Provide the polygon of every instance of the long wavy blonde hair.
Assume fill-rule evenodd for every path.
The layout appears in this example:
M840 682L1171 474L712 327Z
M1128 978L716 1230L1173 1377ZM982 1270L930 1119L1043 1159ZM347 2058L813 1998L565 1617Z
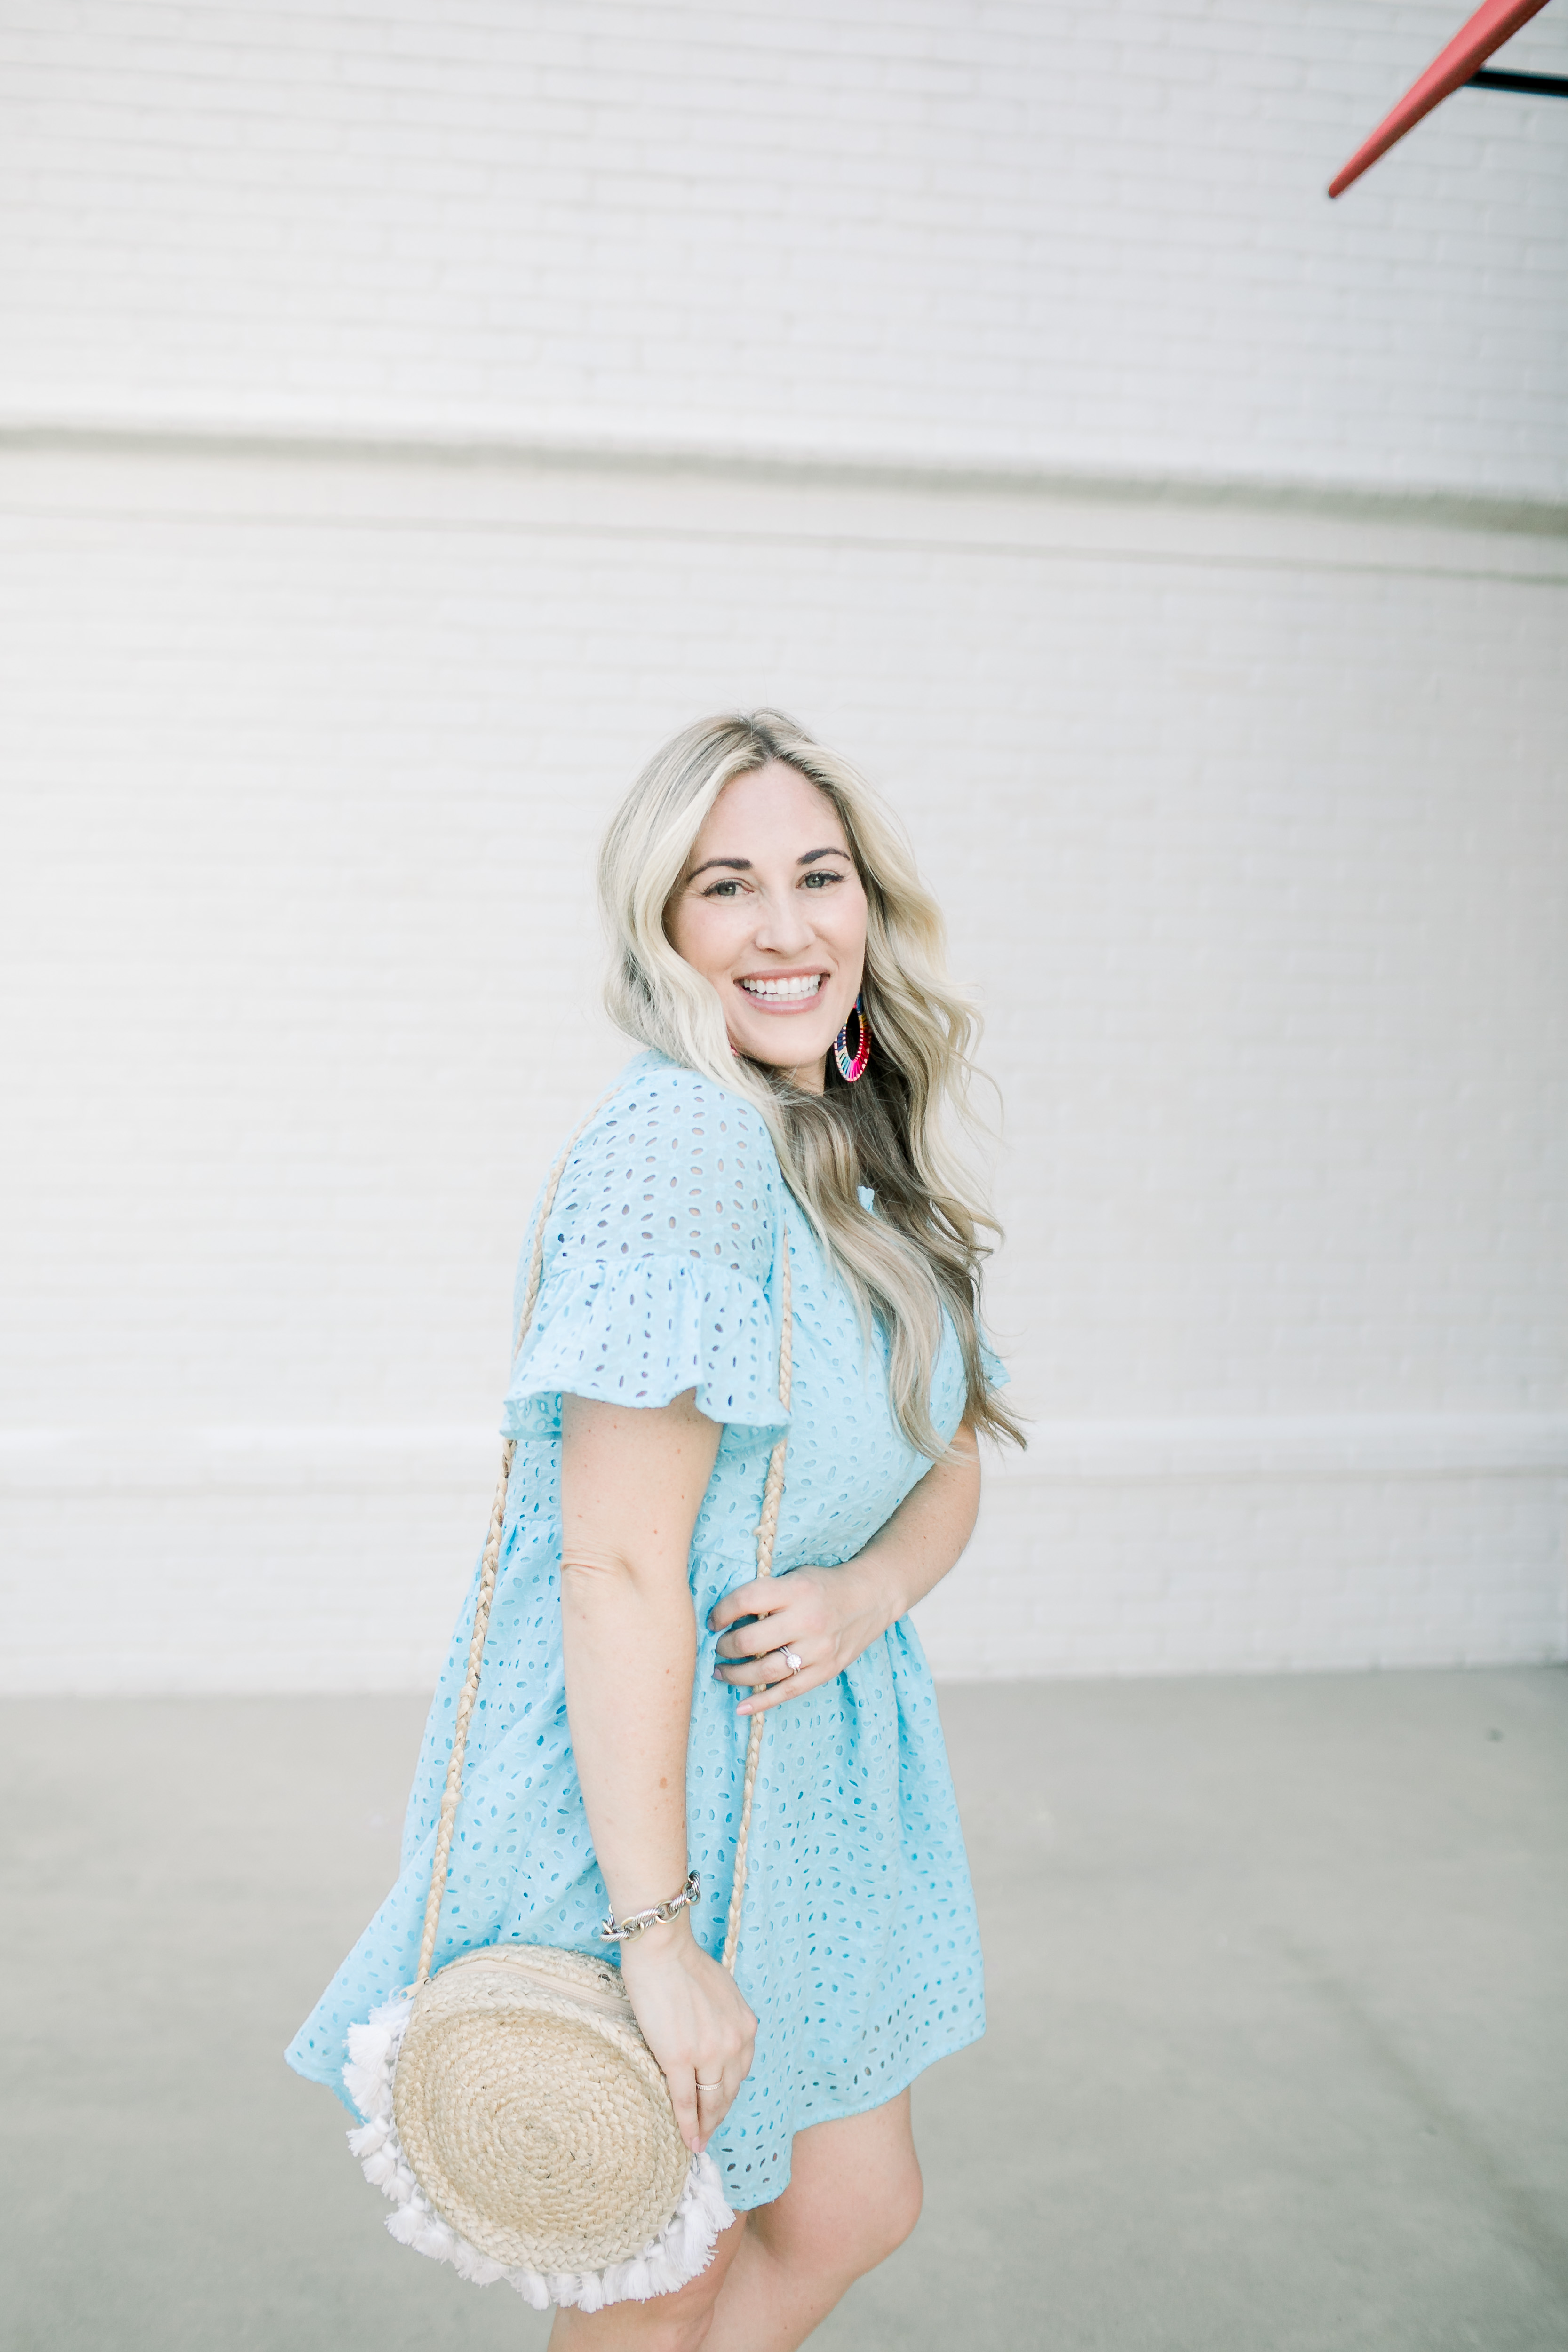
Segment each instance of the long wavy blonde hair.
M612 1018L627 1034L750 1100L767 1122L784 1178L848 1286L866 1330L873 1315L889 1334L890 1402L909 1443L933 1460L947 1451L930 1417L929 1401L945 1303L962 1345L973 1426L1023 1444L1022 1432L986 1377L978 1325L980 1269L997 1228L949 1130L968 1123L969 1049L980 1024L946 970L944 925L899 826L853 767L779 711L764 711L702 719L674 737L644 769L614 819L600 854L600 893L615 953L605 999ZM732 1054L717 991L677 953L666 933L666 913L701 828L724 785L776 760L794 768L834 804L868 901L863 997L874 1044L868 1068L854 1087L845 1085L830 1055L824 1095L807 1094L781 1072ZM875 1216L858 1200L860 1184L875 1190Z

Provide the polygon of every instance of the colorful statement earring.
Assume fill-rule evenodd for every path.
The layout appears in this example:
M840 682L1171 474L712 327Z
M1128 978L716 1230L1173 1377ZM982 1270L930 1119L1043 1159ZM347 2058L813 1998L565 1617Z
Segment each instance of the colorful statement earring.
M851 1016L858 1020L858 1042L852 1057L847 1045L848 1028L847 1019L834 1041L833 1053L841 1076L847 1084L854 1084L861 1077L868 1063L870 1047L870 1032L868 1019L858 994Z

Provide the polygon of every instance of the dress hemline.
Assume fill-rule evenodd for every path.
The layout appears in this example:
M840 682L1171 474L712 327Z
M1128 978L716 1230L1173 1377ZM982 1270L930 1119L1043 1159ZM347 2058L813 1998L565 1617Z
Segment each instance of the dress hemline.
M876 2090L860 2105L837 2107L832 2112L818 2114L789 2137L788 2147L793 2156L794 2139L802 2132L816 2128L818 2124L847 2120L872 2112L903 2095L931 2066L982 2040L986 2030L984 2021L960 2038L927 2053L894 2088ZM775 2200L790 2184L794 2167L787 2166L784 2179L765 2197L759 2196L748 2203L740 2188L724 2187L725 2200L737 2213L754 2210Z

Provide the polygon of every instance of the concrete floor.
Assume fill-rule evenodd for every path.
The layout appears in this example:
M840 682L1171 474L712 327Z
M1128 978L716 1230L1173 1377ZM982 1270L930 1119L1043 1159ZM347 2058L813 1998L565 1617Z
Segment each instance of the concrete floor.
M1520 2352L1568 2343L1568 1677L1549 1671L949 1688L942 1696L986 1930L993 2026L984 2043L932 2071L916 2093L929 2206L917 2237L817 2333L825 2352ZM542 2345L547 2326L502 2287L477 2291L394 2245L345 2148L335 2105L284 2071L278 2053L389 1881L422 1706L415 1700L10 1702L0 1709L6 2032L0 2343L13 2352L429 2352Z

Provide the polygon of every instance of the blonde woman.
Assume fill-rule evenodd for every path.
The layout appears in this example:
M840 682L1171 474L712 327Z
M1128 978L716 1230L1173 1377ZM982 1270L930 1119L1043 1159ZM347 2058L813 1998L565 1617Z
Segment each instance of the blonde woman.
M922 2194L909 2113L912 2078L983 2031L981 1960L969 1881L930 1676L907 1614L960 1558L978 1508L977 1433L1016 1438L976 1313L983 1215L943 1136L966 1076L971 1017L944 971L941 919L898 834L850 766L776 712L694 725L655 758L614 820L602 856L601 889L616 947L609 1007L642 1050L573 1148L545 1235L542 1292L505 1405L518 1446L437 1967L458 1950L506 1938L604 1953L598 1926L662 1906L698 1874L699 1900L620 1946L624 1981L689 2147L713 2155L735 2220L696 2279L653 2300L556 2313L552 2352L787 2352L914 2227ZM289 2053L297 2069L342 2091L346 2032L413 1975L455 1700L465 1673L471 1598L436 1697L408 1815L402 1878ZM757 1581L754 1538L769 1453L779 1433L777 1301L784 1251L790 1258L794 1370L787 1468L772 1580ZM736 1978L720 1966L751 1717L769 1712Z

